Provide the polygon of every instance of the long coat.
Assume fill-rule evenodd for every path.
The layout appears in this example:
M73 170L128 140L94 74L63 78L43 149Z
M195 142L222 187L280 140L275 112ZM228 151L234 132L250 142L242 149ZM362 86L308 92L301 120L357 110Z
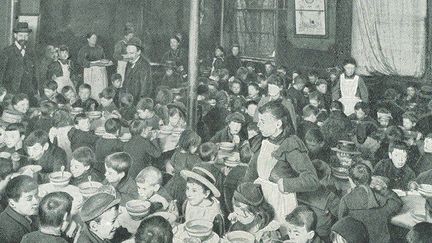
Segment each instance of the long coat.
M34 59L31 50L25 48L25 55L22 57L21 52L15 44L12 45L7 47L3 51L0 56L0 83L11 93L25 93L31 97L32 97L36 94L37 86L36 75L35 70Z
M153 91L153 84L151 78L151 69L150 64L147 59L141 56L133 66L131 63L127 63L125 78L124 82L124 86L127 92L133 95L135 105L139 101L140 97L152 97Z
M33 231L37 231L37 226L21 215L8 206L5 211L0 214L0 242L5 243L19 243L24 235Z

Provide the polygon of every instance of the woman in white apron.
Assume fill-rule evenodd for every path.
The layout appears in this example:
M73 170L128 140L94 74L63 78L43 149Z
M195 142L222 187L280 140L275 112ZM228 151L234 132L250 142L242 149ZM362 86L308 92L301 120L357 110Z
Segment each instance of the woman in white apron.
M356 64L354 59L351 58L344 61L344 73L340 75L339 81L335 86L333 92L333 100L337 100L341 102L344 106L344 113L348 116L354 113L354 108L355 104L361 101L368 103L368 93L367 88L362 78L355 74Z
M117 60L117 73L119 73L122 77L122 82L124 81L127 63L128 63L126 52L127 43L131 42L132 37L133 38L139 39L136 37L134 37L135 33L135 29L132 23L127 22L125 26L124 33L124 38L116 43L114 47L114 51L113 56L114 60Z
M57 85L58 85L57 92L60 94L64 86L71 86L75 91L75 85L73 81L72 80L72 71L73 69L71 60L69 60L69 50L67 46L63 45L61 46L60 46L58 51L59 55L59 57L58 61L52 63L48 68L48 79L52 79L52 80L56 81Z
M245 176L245 181L252 181L261 185L265 200L275 209L275 218L281 225L285 225L285 217L297 206L296 193L301 192L313 191L317 190L319 184L316 172L307 154L307 149L301 140L295 135L288 133L292 130L287 109L278 101L271 101L259 108L258 121L258 126L264 139L259 151L255 152ZM286 230L281 227L281 231Z
M81 48L78 54L78 64L84 68L84 82L90 85L92 89L91 93L91 97L99 102L99 93L108 86L108 81L106 67L111 64L110 61L105 59L105 54L103 48L97 44L97 35L94 33L90 33L86 35L88 43L89 44Z

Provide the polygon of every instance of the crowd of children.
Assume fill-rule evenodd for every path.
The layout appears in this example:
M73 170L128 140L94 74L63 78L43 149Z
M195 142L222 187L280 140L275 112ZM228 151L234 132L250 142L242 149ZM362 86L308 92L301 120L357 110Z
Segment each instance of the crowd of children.
M301 243L336 242L358 243L375 242L430 242L432 223L422 222L414 225L410 231L391 224L391 219L402 211L401 192L417 190L422 184L432 184L432 87L410 84L402 96L394 89L386 90L383 99L371 100L364 80L355 74L356 62L351 58L343 62L341 72L334 70L321 77L315 70L303 75L298 69L289 75L285 66L276 67L270 62L265 63L263 73L258 73L253 63L242 63L238 45L234 45L226 57L223 47L217 47L209 75L201 74L197 91L197 125L192 129L187 126L187 87L183 80L185 73L185 52L179 47L180 39L176 36L170 39L171 49L164 55L165 71L152 97L142 97L138 100L122 87L122 74L112 74L110 86L95 95L89 83L80 85L57 78L60 67L50 66L50 80L44 84L38 107L29 107L29 98L24 94L9 95L6 89L0 87L1 112L0 127L0 242L141 242L235 242L235 234L246 242L270 242L297 242ZM69 184L81 190L86 183L101 186L90 194L83 193L83 202L77 215L72 212L74 197L59 189L40 198L39 185L53 182L53 171L71 174ZM146 214L138 217L130 211L131 203L137 200L140 207L149 206ZM133 231L125 222L122 215L129 212L137 227ZM61 60L68 61L68 48L63 46L58 49ZM426 197L426 215L432 215L432 210ZM171 136L177 137L174 146L169 146Z

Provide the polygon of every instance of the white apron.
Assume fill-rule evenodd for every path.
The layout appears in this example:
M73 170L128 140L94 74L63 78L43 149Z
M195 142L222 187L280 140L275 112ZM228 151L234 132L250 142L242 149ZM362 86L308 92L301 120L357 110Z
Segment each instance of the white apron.
M122 85L125 77L126 67L128 62L126 61L119 60L117 66L117 73L121 75L122 79L122 80L121 87Z
M61 90L66 86L70 86L75 90L74 84L70 78L70 69L68 64L64 64L59 61L58 62L60 63L62 70L63 76L59 77L55 77L57 78L55 80L58 86L57 91L59 93L61 93Z
M88 84L92 87L91 93L91 97L96 100L99 101L99 93L108 86L108 81L106 67L94 66L93 66L89 68L84 68L84 83Z
M358 82L359 76L355 75L353 79L347 79L345 78L345 74L341 74L340 79L340 87L341 97L339 100L344 106L344 113L348 116L354 113L354 105L362 100L360 98L356 96L358 86Z
M297 205L296 194L294 193L288 193L280 192L277 184L270 181L269 180L271 172L276 164L278 159L273 158L272 153L280 146L273 144L267 140L263 140L261 147L260 153L257 159L257 171L259 177L255 180L255 184L260 184L262 188L263 194L266 201L271 205L272 205L275 211L275 220L279 222L281 225L285 224L285 216L292 212Z

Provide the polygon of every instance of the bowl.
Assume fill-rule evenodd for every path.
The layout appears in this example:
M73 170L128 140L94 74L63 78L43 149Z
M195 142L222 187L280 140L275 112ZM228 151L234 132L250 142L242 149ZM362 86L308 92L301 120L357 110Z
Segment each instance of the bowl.
M72 176L72 174L71 173L66 171L63 172L59 171L55 171L57 172L50 173L49 176L50 183L58 187L64 187L68 185Z
M255 238L254 235L248 232L242 231L234 231L227 233L225 237L230 243L251 243L255 242Z
M235 167L240 164L240 162L239 158L238 158L234 156L229 156L231 157L226 158L224 162L225 165L229 167Z
M219 145L219 149L225 151L230 151L234 150L235 146L235 144L230 142L220 142Z
M95 134L99 136L101 136L105 134L106 132L104 127L99 127L95 129Z
M100 118L102 116L102 112L100 111L89 111L88 113L87 111L87 116L90 118L97 119L95 118Z
M128 201L125 206L127 211L129 214L133 219L142 218L148 215L150 208L151 204L149 201L139 200L130 200L132 201Z
M84 197L88 198L95 194L99 192L100 187L102 187L102 183L94 181L90 181L92 182L84 182L78 185L78 187L80 191L83 196Z
M201 238L210 236L212 233L213 223L209 221L205 220L197 219L198 220L193 220L186 222L185 227L185 229L189 235L189 236L197 238Z
M124 133L119 139L123 142L128 142L132 137L131 133Z
M333 167L331 168L333 176L335 176L337 178L344 179L348 179L349 177L348 173L348 169L344 167Z
M432 193L432 185L428 184L420 184L418 189L420 192L420 190L424 192L431 193Z

